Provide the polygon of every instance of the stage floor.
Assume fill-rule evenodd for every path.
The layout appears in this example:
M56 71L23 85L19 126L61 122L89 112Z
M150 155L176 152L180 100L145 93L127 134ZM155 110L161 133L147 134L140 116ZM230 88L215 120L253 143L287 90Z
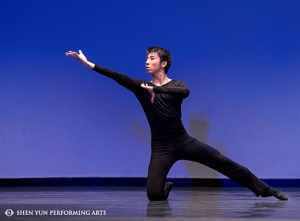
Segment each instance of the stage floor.
M113 220L126 220L130 221L141 220L212 220L216 221L241 220L300 220L300 188L277 188L282 191L289 197L289 201L280 201L273 197L267 198L256 197L252 192L245 188L178 188L174 187L171 192L168 200L150 202L147 198L145 188L136 187L101 188L79 187L74 188L66 187L59 188L55 187L44 188L36 187L22 188L0 188L0 220L28 220L32 221L39 220ZM13 211L14 215L7 217L5 211L9 214Z

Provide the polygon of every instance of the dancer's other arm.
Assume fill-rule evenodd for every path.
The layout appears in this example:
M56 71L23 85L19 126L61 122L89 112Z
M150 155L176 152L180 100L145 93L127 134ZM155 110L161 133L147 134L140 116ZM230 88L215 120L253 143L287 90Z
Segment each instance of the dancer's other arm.
M190 92L188 87L184 82L180 81L177 84L170 87L171 86L150 86L146 84L141 84L141 87L148 90L152 95L152 100L151 98L152 103L153 103L155 95L159 93L168 94L180 97L184 99L184 98L188 97Z
M182 97L183 99L187 97L188 97L190 92L188 87L185 82L181 81L176 81L176 85L169 86L169 85L158 86L154 86L153 88L153 92L156 94L160 93L173 95L176 96Z

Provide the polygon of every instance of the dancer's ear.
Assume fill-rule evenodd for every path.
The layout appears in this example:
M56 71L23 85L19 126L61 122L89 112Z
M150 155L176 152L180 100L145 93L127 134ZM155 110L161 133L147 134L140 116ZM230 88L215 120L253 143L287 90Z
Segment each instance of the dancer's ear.
M161 67L166 67L167 63L167 61L162 61L161 63Z

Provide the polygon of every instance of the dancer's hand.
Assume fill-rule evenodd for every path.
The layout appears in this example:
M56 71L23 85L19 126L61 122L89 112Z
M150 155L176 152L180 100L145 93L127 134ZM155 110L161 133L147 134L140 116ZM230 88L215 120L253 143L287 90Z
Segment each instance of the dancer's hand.
M94 68L95 64L91 62L90 63L82 52L83 51L79 50L79 54L75 52L71 51L69 51L65 53L67 55L65 56L70 56L75 58L79 61L84 65L87 67L91 68L92 69Z
M151 93L151 102L154 103L155 94L153 90L153 86L148 86L148 84L143 83L142 82L141 87L147 90Z

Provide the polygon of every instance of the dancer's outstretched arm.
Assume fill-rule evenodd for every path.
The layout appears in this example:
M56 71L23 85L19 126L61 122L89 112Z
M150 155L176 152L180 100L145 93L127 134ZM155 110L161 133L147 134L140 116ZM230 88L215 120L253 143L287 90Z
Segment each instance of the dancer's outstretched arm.
M75 58L79 61L85 66L91 69L93 69L95 66L95 64L87 60L87 59L84 54L83 54L81 50L79 50L79 54L75 52L71 51L69 51L65 53L67 55L65 56L70 56Z
M80 49L79 54L75 52L71 51L65 52L66 56L70 56L75 58L79 61L85 66L99 73L100 74L113 79L121 85L135 93L140 89L140 85L143 81L144 80L139 80L133 79L128 76L127 75L116 72L104 67L97 65L96 64L89 61L87 59Z

